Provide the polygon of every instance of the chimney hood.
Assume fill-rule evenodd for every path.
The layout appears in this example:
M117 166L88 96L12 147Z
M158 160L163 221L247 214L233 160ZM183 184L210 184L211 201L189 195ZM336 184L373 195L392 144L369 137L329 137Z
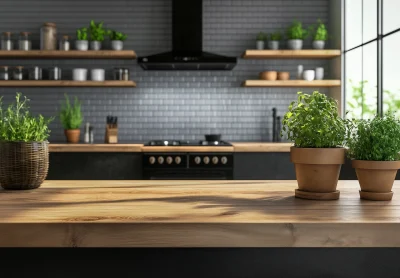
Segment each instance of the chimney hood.
M230 57L219 55L212 53L204 52L202 48L202 39L203 35L202 28L202 15L203 5L202 0L172 0L172 39L173 47L172 51L154 55L138 58L139 65L145 70L232 70L236 65L237 61L236 57Z

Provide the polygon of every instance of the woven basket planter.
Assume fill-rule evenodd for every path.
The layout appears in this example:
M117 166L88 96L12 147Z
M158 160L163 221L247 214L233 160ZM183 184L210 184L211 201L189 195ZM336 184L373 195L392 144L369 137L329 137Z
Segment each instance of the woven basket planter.
M21 190L38 188L42 184L46 177L48 172L49 163L48 142L0 142L0 184L4 189Z

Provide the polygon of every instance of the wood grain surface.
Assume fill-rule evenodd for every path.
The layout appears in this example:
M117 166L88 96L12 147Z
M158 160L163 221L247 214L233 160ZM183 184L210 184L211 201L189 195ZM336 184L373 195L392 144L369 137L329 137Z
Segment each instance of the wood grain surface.
M28 51L18 50L4 51L0 51L0 58L4 59L13 58L36 59L136 59L136 53L132 50L123 50L119 51L109 50L101 50L97 51L91 50L85 51L71 50L67 51L55 50L32 50Z
M83 81L61 80L5 80L7 81L1 80L0 83L0 87L136 87L136 83L133 81L121 81L117 80L97 81Z
M234 147L234 151L237 152L290 152L290 147L294 145L291 143L269 143L247 142L239 142L237 143L232 143Z
M284 59L288 58L289 59L310 59L331 58L338 57L342 54L340 50L314 50L311 49L307 50L247 50L243 53L242 58L247 59L278 59L276 58Z
M53 144L49 144L49 151L52 152L141 152L143 144L57 144L51 143Z
M40 189L28 191L10 191L0 190L0 246L50 246L87 247L91 246L190 247L380 247L400 247L400 182L395 182L393 201L379 202L360 200L358 192L358 181L340 181L338 187L341 192L340 200L330 201L302 200L294 197L294 190L297 186L296 181L46 181Z
M245 87L337 87L341 85L341 81L339 80L316 80L312 81L300 80L277 80L273 81L267 80L247 80L243 82L242 86Z

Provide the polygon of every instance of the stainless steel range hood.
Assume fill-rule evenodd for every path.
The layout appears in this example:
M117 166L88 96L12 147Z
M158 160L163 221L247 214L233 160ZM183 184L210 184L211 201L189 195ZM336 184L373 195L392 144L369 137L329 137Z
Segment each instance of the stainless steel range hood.
M138 62L141 67L146 70L232 70L236 65L237 61L237 57L229 57L202 51L202 38L203 34L202 29L202 15L203 5L202 0L172 0L172 34L173 50L169 52L138 58Z

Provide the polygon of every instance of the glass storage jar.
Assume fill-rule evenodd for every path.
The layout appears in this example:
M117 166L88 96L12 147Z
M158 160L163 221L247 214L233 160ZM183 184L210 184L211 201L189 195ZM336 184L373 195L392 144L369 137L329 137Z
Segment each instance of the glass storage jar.
M48 79L51 80L61 80L62 78L61 72L61 68L57 67L53 67L48 69Z
M21 32L20 35L18 43L19 47L19 50L23 50L28 51L32 49L31 47L31 43L30 38L29 39L30 33L28 32Z
M40 31L40 46L41 50L56 50L57 48L57 31L56 24L54 23L44 23Z
M0 66L0 80L9 80L8 66Z
M5 32L2 34L1 45L1 50L7 50L9 51L13 49L13 43L11 39L11 32Z
M22 66L19 66L15 67L15 68L13 72L13 79L16 80L23 80L24 76L24 67Z
M65 51L69 51L70 49L70 45L69 36L65 35L64 35L60 41L59 46L59 50Z
M121 68L114 68L114 80L124 80L122 79L123 75L123 69Z
M124 70L123 68L122 80L127 81L129 80L129 69L125 68Z

